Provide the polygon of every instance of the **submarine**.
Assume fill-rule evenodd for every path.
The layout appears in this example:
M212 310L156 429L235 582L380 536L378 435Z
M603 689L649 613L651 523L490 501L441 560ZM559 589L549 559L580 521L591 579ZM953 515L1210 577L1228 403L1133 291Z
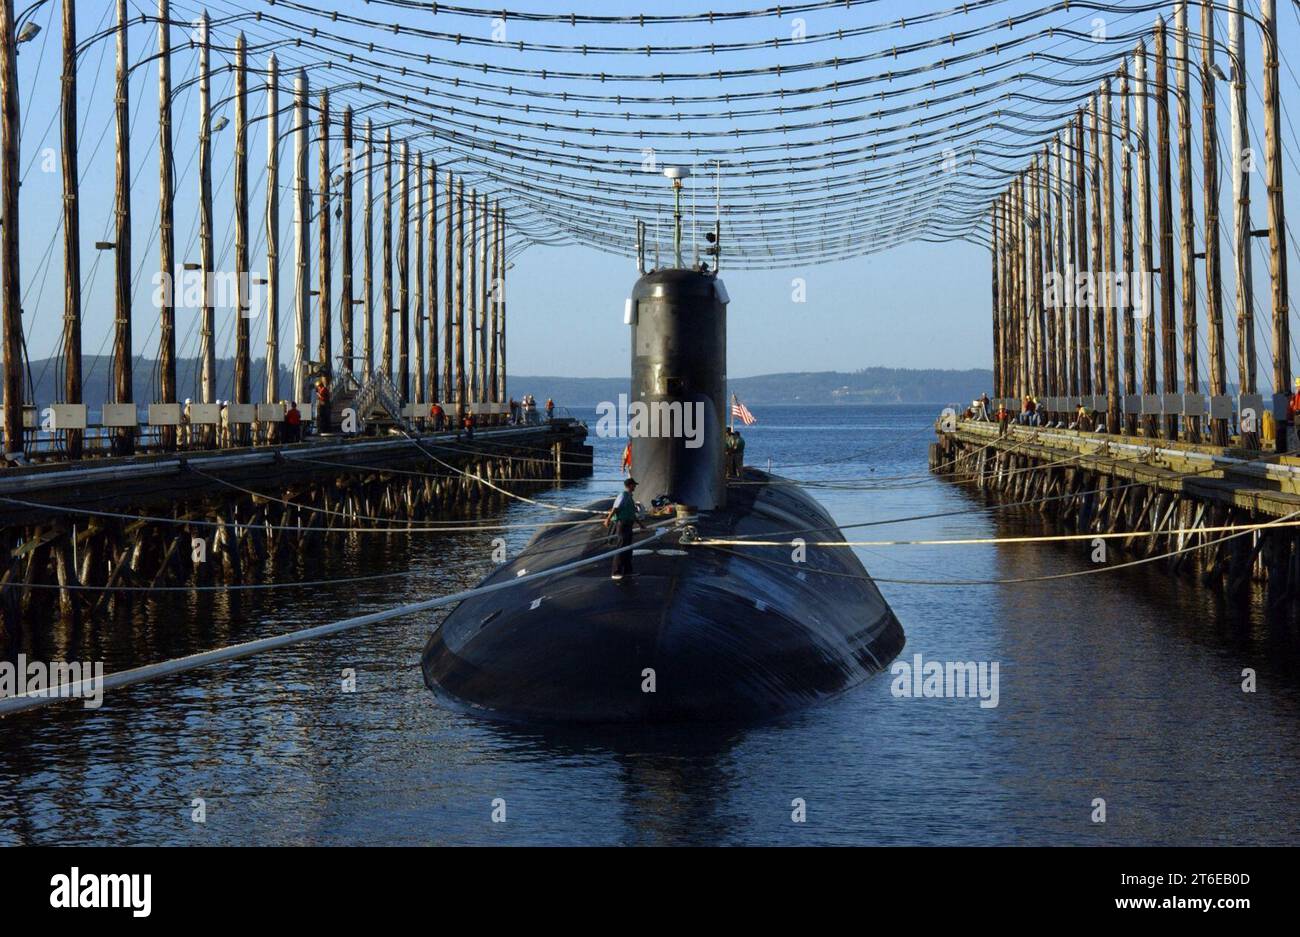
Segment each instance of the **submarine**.
M493 570L481 587L531 577L516 586L468 596L448 614L426 642L421 661L424 680L439 704L504 722L553 724L748 723L774 718L839 695L889 666L906 641L901 624L850 547L797 547L795 540L828 542L843 538L832 517L813 498L788 480L747 466L729 478L725 459L727 290L718 274L720 223L708 234L714 266L682 267L679 193L675 266L645 272L643 227L638 225L639 278L625 308L631 335L630 400L658 413L698 415L699 433L686 434L683 421L668 419L669 431L629 433L638 512L650 532L636 532L632 576L614 580L608 560L567 568L614 549L616 543L598 520L612 507L613 497L564 513L562 523L542 529L517 556ZM780 541L790 546L711 546L708 542L741 539Z

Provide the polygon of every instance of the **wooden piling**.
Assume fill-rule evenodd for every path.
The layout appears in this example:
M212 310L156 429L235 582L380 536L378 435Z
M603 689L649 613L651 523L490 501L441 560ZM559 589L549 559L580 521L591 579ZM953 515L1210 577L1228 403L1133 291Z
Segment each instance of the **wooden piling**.
M265 233L266 251L266 295L265 299L266 335L264 387L264 402L276 403L280 398L278 379L279 375L279 296L280 274L279 239L280 214L279 205L279 142L280 132L279 109L279 74L277 57L273 54L268 57L266 74L267 86L267 141Z
M1241 393L1257 393L1255 326L1253 310L1253 280L1250 217L1250 176L1246 164L1246 153L1250 146L1246 94L1246 57L1242 0L1229 0L1228 27L1228 47L1232 64L1232 88L1230 114L1232 142L1232 178L1234 213L1234 247L1236 322L1238 349L1238 380Z
M170 0L158 0L158 41L157 64L158 68L160 200L159 230L160 270L164 287L161 293L159 348L159 390L162 403L174 403L177 399L175 348L175 295L180 286L175 280L176 264L174 242L174 196L173 139L171 89ZM167 451L175 450L176 426L161 426L159 441L161 448Z
M424 274L424 201L422 197L423 187L423 152L416 151L413 175L413 233L415 262L412 319L413 335L412 400L418 403L425 401L424 339L425 329Z
M364 220L364 283L363 354L362 371L364 380L370 380L374 365L374 344L373 331L374 307L373 270L374 266L373 209L373 161L374 141L372 119L367 119L365 135Z
M1117 313L1122 321L1123 345L1123 391L1127 398L1137 394L1136 359L1133 292L1135 288L1132 195L1132 152L1134 148L1130 134L1130 92L1127 64L1122 61L1118 71L1118 91L1120 106L1121 168L1121 272L1123 276L1123 300ZM1124 420L1124 432L1135 436L1137 429L1137 414L1126 409Z
M1290 390L1291 380L1286 232L1281 140L1276 9L1276 0L1262 0L1260 5L1264 51L1265 158L1268 198L1268 218L1274 363L1273 374L1275 393L1287 394ZM1279 430L1277 444L1279 452L1287 448L1285 434Z
M1202 61L1201 80L1203 96L1202 124L1204 229L1205 246L1207 339L1209 362L1209 391L1212 396L1224 396L1227 392L1222 296L1219 209L1220 188L1218 166L1218 145L1214 74L1214 11L1210 5L1202 5L1201 27L1202 39ZM1223 446L1228 444L1228 419L1212 417L1209 422L1211 444Z
M307 104L309 88L306 70L300 69L295 79L294 177L295 241L295 331L293 400L302 403L309 401L312 397L308 375L308 351L310 331L311 292L310 287L310 195L308 177L309 117Z
M427 385L428 391L428 402L440 401L438 322L439 310L437 286L439 271L438 265L437 186L437 163L431 160L428 171L427 197L428 201L428 223L427 227L428 249L427 327L428 343L427 363L428 373Z
M60 111L63 194L64 295L63 359L65 374L63 393L66 403L82 403L81 275L77 114L77 44L75 0L63 0L61 103ZM83 430L70 428L64 432L65 448L70 459L80 459L83 449Z
M1102 193L1102 151L1100 124L1100 105L1098 95L1094 93L1089 102L1089 125L1092 152L1089 166L1091 199L1091 266L1092 277L1089 290L1092 327L1094 366L1093 379L1095 394L1108 394L1106 380L1106 332L1105 291L1099 284L1106 276L1104 257Z
M321 91L319 110L319 162L318 181L319 197L318 214L319 236L318 250L319 264L319 284L318 288L319 318L317 359L322 372L328 381L332 373L331 357L332 343L332 312L331 308L332 258L331 204L332 188L330 149L330 128L329 91Z
M1159 391L1156 359L1154 282L1154 264L1152 236L1152 211L1148 92L1145 43L1139 39L1134 52L1134 107L1138 157L1137 163L1138 235L1140 260L1139 307L1142 335L1142 389L1144 395L1155 395ZM1144 433L1151 438L1157 437L1159 429L1159 418L1152 414L1143 417Z
M1183 344L1183 380L1186 394L1198 393L1200 385L1197 351L1197 321L1195 253L1195 229L1192 190L1189 37L1187 21L1187 2L1181 0L1175 6L1175 23L1174 27L1176 92L1178 108L1179 193L1180 201L1180 254ZM1200 418L1187 415L1183 422L1187 441L1196 442L1200 440Z
M442 378L443 396L449 401L456 387L453 363L453 347L456 297L454 285L455 265L453 261L455 214L455 196L453 175L450 171L446 175L444 239L443 237L443 264L444 278L443 301L443 357ZM448 416L452 415L448 409Z
M200 272L202 297L202 307L200 315L200 402L211 403L215 401L216 384L215 331L215 309L213 303L212 279L214 271L214 236L211 145L212 127L210 97L210 26L206 9L199 17L199 151L198 155Z
M1098 101L1102 147L1102 220L1104 232L1103 255L1103 269L1106 361L1105 365L1107 401L1107 430L1112 433L1121 432L1120 405L1121 386L1119 372L1118 323L1118 303L1115 259L1116 255L1114 139L1110 78L1101 82Z
M1087 148L1084 130L1084 112L1082 108L1076 112L1074 128L1075 140L1074 152L1075 160L1074 218L1076 229L1076 270L1081 282L1090 283L1093 272L1090 259L1087 202ZM1090 337L1090 320L1094 294L1091 288L1086 288L1085 296L1090 297L1087 304L1076 303L1079 365L1079 393L1085 396L1093 394L1092 353Z
M397 387L399 401L404 404L410 400L410 318L411 314L410 295L410 206L410 168L408 142L402 141L400 148L400 157L398 167L400 178L400 228L398 236L399 311L398 334Z
M501 384L498 371L500 339L499 296L501 289L501 268L503 264L502 249L500 241L501 232L500 219L500 203L495 202L491 211L493 252L492 259L492 284L488 295L491 305L491 332L489 373L490 371L490 398L493 403L502 403L500 392Z
M247 73L246 68L246 40L242 32L237 36L235 50L235 141L234 180L236 291L236 310L234 381L234 403L247 404L251 402L250 322L251 298L249 294L250 260L249 246ZM247 443L248 424L230 424L231 439L241 446Z
M468 401L466 395L465 354L465 338L464 334L465 316L465 204L463 179L457 178L456 182L455 231L455 309L454 338L455 350L454 354L456 398L459 415L464 415Z
M1162 349L1162 394L1178 393L1177 360L1177 326L1175 316L1175 270L1172 207L1172 179L1166 25L1161 16L1156 22L1154 33L1155 55L1155 102L1157 137L1157 175L1160 257L1160 302ZM1179 438L1179 416L1168 413L1165 418L1165 436L1172 441Z
M114 403L133 404L131 313L132 309L131 216L131 196L128 20L126 0L117 0L116 130L115 249L115 325L113 359L114 365ZM134 452L135 428L119 427L113 431L113 452L117 455L128 455ZM17 234L17 226L11 223L17 216L6 211L6 236ZM18 357L9 371L17 371Z
M490 401L490 391L487 378L488 371L489 319L488 305L490 294L488 256L489 239L488 235L490 227L488 210L489 206L488 195L483 193L480 210L481 222L479 236L479 290L478 294L479 318L479 375L478 384L480 402Z
M468 332L466 340L469 344L468 381L469 400L476 403L482 400L479 379L479 296L477 287L478 201L476 189L471 189L468 198L467 240L465 265L468 273L464 298L465 315Z
M340 231L341 237L340 261L341 265L340 280L341 293L339 306L340 326L340 351L343 369L351 373L355 370L354 353L354 277L353 264L354 242L353 220L354 144L353 112L350 106L344 108L342 116L342 179Z
M380 372L391 382L394 378L392 322L394 313L392 270L393 264L392 226L393 222L393 154L391 129L385 129L384 169L384 198L382 252L383 275L382 279L383 299L383 319L381 333L381 357Z

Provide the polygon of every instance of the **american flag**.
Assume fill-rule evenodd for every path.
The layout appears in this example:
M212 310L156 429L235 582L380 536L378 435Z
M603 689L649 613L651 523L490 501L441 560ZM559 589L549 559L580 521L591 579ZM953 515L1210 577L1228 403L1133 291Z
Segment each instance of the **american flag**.
M756 419L746 406L734 395L733 396L731 411L733 417L738 418L747 426L755 423Z

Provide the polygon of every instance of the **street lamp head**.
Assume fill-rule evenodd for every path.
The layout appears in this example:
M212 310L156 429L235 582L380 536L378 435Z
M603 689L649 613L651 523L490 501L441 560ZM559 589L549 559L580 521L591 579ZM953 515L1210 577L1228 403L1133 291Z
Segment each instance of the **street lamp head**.
M20 31L16 38L16 42L20 44L28 42L35 38L41 31L41 27L34 22L29 21Z
M229 125L229 119L223 115L215 121L211 126L211 132L219 132Z

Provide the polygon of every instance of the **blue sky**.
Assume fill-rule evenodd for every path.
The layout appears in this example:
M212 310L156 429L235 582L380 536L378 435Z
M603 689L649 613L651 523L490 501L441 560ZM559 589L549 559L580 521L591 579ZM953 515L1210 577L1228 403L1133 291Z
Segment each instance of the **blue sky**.
M917 242L848 260L786 264L764 271L723 268L731 298L729 372L735 376L790 370L850 370L871 366L970 368L991 364L988 251L967 242ZM629 348L621 308L636 276L629 237L623 257L590 245L600 232L565 199L531 193L463 155L456 168L511 207L529 235L548 242L518 252L508 278L510 372L613 377L627 372ZM53 0L33 18L44 30L19 56L24 159L22 273L29 356L39 359L55 352L61 327L62 285L58 144L59 0ZM393 38L408 48L467 61L578 70L644 71L736 68L871 52L992 22L1043 5L1009 0L965 17L837 42L715 56L576 56ZM79 74L86 354L108 349L112 301L111 259L92 245L112 233L112 38L87 47ZM135 317L136 354L156 354L156 312L149 303L149 278L157 267L157 77L153 65L143 64L132 73L134 260L141 273ZM508 21L508 41L680 44L740 41L790 33L793 16L725 24L573 27ZM181 261L197 259L195 146L197 119L192 88L176 98L177 254ZM808 36L961 5L944 0L914 4L885 1L805 15ZM324 0L316 6L447 31L481 34L495 27L490 21L337 0ZM214 141L218 268L231 265L231 131L226 128ZM540 87L611 93L618 88L654 93L715 93L722 82L702 80L672 84L511 81L518 101ZM265 123L255 123L250 136L252 267L261 271ZM288 362L290 342L292 215L287 192L282 204L281 360ZM1296 149L1300 142L1290 121L1300 91L1289 65L1283 74L1292 226L1297 216ZM111 21L111 0L80 0L79 31L84 40ZM173 80L179 84L195 74L195 56L180 28L174 30ZM799 86L807 77L729 79L725 90L737 92ZM1292 0L1280 3L1283 50L1300 48L1300 18ZM671 197L666 181L649 176L638 184L662 205L660 229L666 248ZM1150 27L1152 12L1103 16L1112 35ZM1251 107L1258 109L1259 33L1247 26ZM210 14L280 10L260 0L211 0ZM190 357L198 350L192 317L178 313L178 351ZM153 25L131 28L132 62L153 51ZM816 129L782 136L804 144L800 161L824 155ZM712 220L712 181L695 179L701 225ZM1100 14L1077 9L1049 21L1087 30ZM635 13L637 5L573 2L564 10ZM883 178L905 179L914 168L904 157L876 168ZM1029 32L1034 26L1021 26L953 48L973 48ZM265 108L260 77L250 76L250 113L256 118ZM233 350L229 316L219 314L219 355ZM1255 175L1255 228L1264 226L1263 176ZM322 22L322 26L372 41L383 32ZM231 74L222 70L213 75L214 100L230 94ZM815 238L818 219L804 203L797 223ZM653 5L653 12L696 11L697 5L672 1ZM173 18L190 19L201 5L173 1ZM246 23L250 43L270 36L269 26ZM836 74L872 74L890 66L878 61ZM717 139L700 145L701 154L726 153L729 143ZM288 186L291 146L286 139L281 150L283 184ZM773 224L780 221L779 208L817 195L773 200ZM1041 75L1072 75L1069 64L1044 64ZM752 209L724 186L724 203L736 210ZM682 143L650 134L645 145L669 149ZM264 326L253 323L254 357L264 348ZM1226 147L1227 98L1220 82L1219 105ZM721 116L693 126L715 130L733 125ZM1263 253L1256 253L1256 283L1266 283ZM154 0L130 0L131 11L154 10ZM522 9L556 11L557 5L519 2ZM870 213L860 221L863 241L874 230ZM239 27L227 25L213 35L227 42ZM281 69L296 63L293 50L281 50ZM1230 220L1230 194L1225 173L1223 211ZM1024 110L1048 115L1062 108L1025 106ZM763 6L732 0L724 10ZM903 100L925 113L920 94ZM752 129L764 119L733 122ZM266 55L254 53L249 64L260 65ZM214 67L229 59L214 52ZM914 62L941 54L914 54ZM234 118L231 106L216 111Z

